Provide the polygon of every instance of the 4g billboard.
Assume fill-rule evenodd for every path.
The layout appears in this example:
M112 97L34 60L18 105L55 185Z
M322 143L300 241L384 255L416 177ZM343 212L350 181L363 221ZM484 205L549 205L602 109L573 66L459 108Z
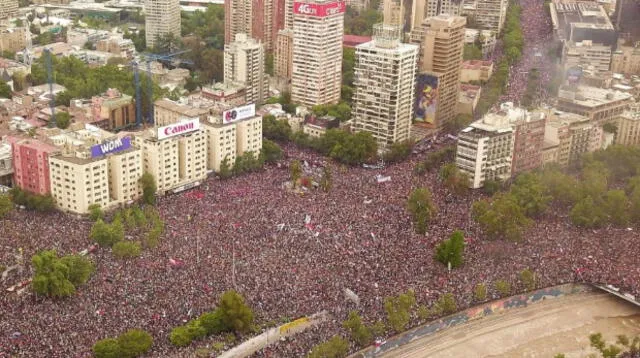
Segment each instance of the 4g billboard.
M342 1L332 2L334 3L319 4L298 2L294 2L294 13L304 15L319 17L324 17L345 12L346 8L346 3Z

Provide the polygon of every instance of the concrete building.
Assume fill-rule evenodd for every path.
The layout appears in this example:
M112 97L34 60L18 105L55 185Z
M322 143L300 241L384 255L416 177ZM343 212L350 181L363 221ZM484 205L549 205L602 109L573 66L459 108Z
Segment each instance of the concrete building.
M0 3L0 20L5 20L13 18L17 16L18 14L19 3L18 0L2 0Z
M206 119L208 115L212 114L215 110L211 101L202 100L204 101L193 100L189 104L189 100L181 103L164 98L154 102L154 114L155 124L158 126L165 126L177 123L186 118L198 118L202 121Z
M420 49L418 73L430 76L435 78L437 92L435 120L431 125L439 131L448 121L453 120L456 115L456 111L460 81L461 65L463 58L464 39L466 18L458 16L439 15L424 20L422 26L411 34L411 42L420 45Z
M353 98L353 108L352 112L353 124L352 129L357 132L362 131L369 132L377 140L379 148L383 149L396 142L410 139L411 123L413 116L416 65L418 53L418 45L400 43L401 27L392 25L375 24L373 41L356 46L356 61L354 69L354 82L355 92Z
M230 106L238 106L246 104L246 87L242 84L230 82L218 82L210 86L206 86L202 87L201 92L202 97L220 103L228 104Z
M617 126L617 131L615 137L615 143L617 144L634 146L636 145L640 145L640 106L635 106L627 110L625 110L618 118L616 122Z
M135 47L131 39L124 39L118 36L114 36L109 38L100 40L96 42L96 51L108 52L120 57L128 59L132 59L136 53Z
M402 0L383 0L383 23L386 25L391 25L400 26L400 28L404 28L404 8Z
M225 2L225 44L229 44L235 40L237 34L244 33L260 42L264 45L266 51L271 51L274 49L278 32L285 27L286 5L284 0L229 0Z
M42 195L46 195L51 193L49 162L49 156L58 152L58 148L36 139L16 139L11 142L13 156L14 178L14 184L23 190L35 194Z
M132 97L122 93L116 89L108 89L103 95L91 97L91 109L92 121L98 126L104 129L111 130L118 130L135 125L136 118L135 115L135 104Z
M547 165L551 163L556 163L562 166L574 165L584 153L591 152L601 148L603 132L601 127L594 125L587 117L577 114L564 112L553 109L546 110L547 119L545 130L543 149L543 164Z
M639 46L632 47L630 46L618 46L617 50L612 54L611 63L611 71L617 73L621 73L627 75L640 75L640 43Z
M183 118L175 123L148 129L135 137L136 144L142 149L143 157L143 171L152 174L157 184L157 191L162 194L169 192L178 192L198 185L207 177L207 144L205 131L201 129L200 120L196 118Z
M294 3L293 44L292 74L291 89L292 101L309 107L316 105L336 103L340 100L342 76L342 43L344 31L344 14L346 6L344 2L331 0L304 0Z
M276 46L274 54L274 72L277 77L284 79L288 82L291 80L293 63L293 29L283 29L278 33Z
M313 115L308 115L302 122L301 126L303 133L307 134L311 137L320 138L326 134L327 130L341 127L340 126L340 121L334 117L328 116L317 117Z
M225 45L224 54L224 81L239 83L245 86L245 98L248 103L262 104L268 95L268 79L265 73L265 57L264 48L262 44L244 34L236 34L235 42Z
M462 61L460 78L460 82L464 83L475 82L484 82L488 81L491 76L493 72L493 61L473 60Z
M587 40L608 46L615 46L617 39L617 35L616 31L603 7L596 2L586 1L564 0L553 0L550 4L550 13L554 30L558 39L564 42L571 42L575 43Z
M508 4L508 0L477 0L475 11L475 21L481 29L490 30L498 35L502 30L505 22Z
M512 125L514 130L514 141L512 165L512 176L514 177L521 173L533 170L542 166L543 162L542 149L543 151L544 142L546 119L546 114L539 111L529 112L523 109L516 109L512 107L510 110L518 113L510 119Z
M412 2L411 15L410 31L414 31L421 26L425 19L443 14L454 15L452 16L460 15L462 11L462 0L415 0Z
M576 43L568 42L564 43L562 61L565 70L572 67L591 68L598 71L608 71L611 63L611 47L599 44L595 44L589 40L585 40Z
M220 172L220 167L225 158L232 167L237 157L247 152L253 152L257 157L262 147L262 117L256 115L254 103L226 111L220 116L209 116L204 125L207 141L207 168L216 172Z
M486 180L496 180L505 181L511 177L512 169L513 148L514 136L512 125L508 115L493 112L486 114L482 119L473 123L458 134L458 140L456 152L456 165L461 172L465 173L470 177L470 188L481 188Z
M477 85L465 84L461 84L459 93L458 97L457 112L458 114L462 114L473 115L479 100L481 92L481 86Z
M14 28L5 28L0 30L0 51L18 52L31 47L32 43L31 38L31 34L28 28L24 27L16 27Z
M13 166L13 158L11 146L11 143L4 138L0 139L0 185L9 187L13 186L13 177L14 173Z
M497 42L496 34L491 30L482 30L467 28L465 28L465 44L472 44L479 43L481 48L482 53L485 57L491 54L495 49Z
M634 101L631 94L609 89L605 89L579 85L581 86L562 86L559 91L557 101L557 110L578 114L588 118L595 125L602 125L615 119Z
M177 38L181 38L181 20L179 0L145 0L144 8L145 14L145 22L146 48L153 48L156 44L157 38L165 37L171 34Z

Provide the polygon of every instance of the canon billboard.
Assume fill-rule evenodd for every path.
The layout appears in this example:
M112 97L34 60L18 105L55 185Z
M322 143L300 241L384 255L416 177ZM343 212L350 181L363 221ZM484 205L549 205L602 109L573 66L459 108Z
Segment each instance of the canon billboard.
M252 117L254 117L256 113L255 108L255 104L250 104L243 106L239 107L226 111L224 111L222 116L224 125L226 124L241 120Z
M160 127L156 130L158 131L157 135L159 140L165 139L174 136L191 132L196 131L200 129L200 125L199 118L191 119L169 125L168 126Z
M305 3L299 2L294 2L294 13L304 15L319 17L324 17L345 12L346 8L345 2L338 1L338 2L329 3L323 4Z

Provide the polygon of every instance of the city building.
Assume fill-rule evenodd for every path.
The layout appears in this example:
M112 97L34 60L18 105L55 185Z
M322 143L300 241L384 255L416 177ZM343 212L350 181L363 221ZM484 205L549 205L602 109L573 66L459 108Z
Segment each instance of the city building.
M586 40L607 46L615 46L617 41L617 35L616 31L603 7L596 2L586 1L562 0L553 0L550 4L550 11L553 28L558 39L564 42L570 42L577 43Z
M638 43L637 46L618 46L616 51L612 54L611 63L611 71L617 73L621 73L627 75L640 75L640 43Z
M425 19L443 14L454 15L460 15L462 10L462 0L414 0L412 3L411 21L410 26L410 31L414 31L421 26Z
M336 118L331 116L327 116L317 117L313 115L307 115L302 124L302 129L303 133L307 134L311 137L319 138L325 135L328 129L339 128L340 126L340 121Z
M601 148L603 133L601 127L594 125L589 118L578 114L563 112L552 108L546 110L547 120L545 128L543 151L543 165L547 165L551 163L556 163L562 166L575 165L584 153L591 152Z
M142 174L142 168L141 149L131 146L131 137L120 137L90 124L78 124L71 127L67 130L62 131L55 129L47 131L48 140L59 149L58 153L49 156L51 193L59 209L79 214L85 214L89 212L89 206L96 204L103 208L108 208L135 200L141 195L141 188L138 182Z
M78 26L67 30L66 43L73 46L83 47L87 42L89 42L97 45L97 43L103 40L108 39L111 35L109 31L105 30L94 29L86 28L82 28Z
M383 23L386 25L392 25L399 26L403 29L404 23L404 8L402 0L383 0Z
M9 187L13 186L13 177L14 173L13 166L13 157L12 153L11 144L5 137L0 140L0 185Z
M102 128L108 130L119 130L136 124L135 110L135 104L132 97L122 93L116 89L108 89L103 95L91 97L91 115L93 123Z
M360 11L364 10L369 7L370 1L368 0L346 0L345 2L347 6L353 7L356 11Z
M629 109L624 111L618 118L616 122L617 130L615 137L615 143L623 145L640 145L640 106L636 105Z
M542 166L543 162L542 152L544 144L546 118L546 114L540 111L535 111L531 112L518 108L514 108L512 104L508 104L510 105L509 111L514 114L510 119L514 132L513 156L511 172L513 177L521 173L533 170Z
M14 179L14 184L23 190L34 194L45 195L50 194L51 191L49 165L49 156L58 152L58 148L36 139L31 139L9 138L12 147L13 157Z
M249 104L244 106L231 109L224 112L220 115L209 116L207 121L204 124L204 128L207 138L207 168L219 173L221 164L226 160L230 168L235 163L236 157L240 156L247 152L250 152L257 156L262 148L262 117L257 115L255 109L255 104Z
M292 76L293 44L293 29L284 29L279 31L277 38L277 43L275 47L274 58L274 72L277 77L284 79L288 82L290 81Z
M473 115L479 100L481 92L481 86L477 85L465 84L461 84L458 96L457 113L462 114Z
M13 28L5 28L0 30L0 51L4 52L6 51L15 53L31 47L32 43L31 38L31 33L27 27L17 27Z
M202 87L201 92L202 97L220 103L227 104L230 106L240 106L246 104L246 87L242 84L230 82L218 82L210 86L206 86Z
M265 72L265 57L264 48L262 44L242 33L236 34L235 42L225 45L224 54L224 82L231 82L240 83L245 86L245 90L246 102L251 103L262 104L268 95L268 78Z
M416 66L418 53L418 45L401 43L400 39L402 34L400 26L393 25L375 24L373 41L356 46L356 58L354 70L354 88L352 116L353 121L352 130L369 132L377 140L379 148L383 149L394 143L410 139L414 100Z
M154 118L156 126L165 126L177 123L183 120L183 118L199 118L201 122L206 119L208 115L210 115L215 112L216 108L214 106L212 101L204 99L202 100L195 100L183 102L177 102L164 98L166 99L160 99L154 102Z
M479 43L481 48L482 53L485 58L494 51L496 46L497 42L496 34L491 30L482 30L467 28L465 28L465 44L475 44Z
M144 10L145 12L145 24L146 48L153 48L157 43L157 39L172 35L176 38L181 38L181 20L179 0L145 0Z
M489 112L481 119L473 123L459 133L456 151L456 166L462 172L468 175L470 180L469 184L470 188L481 188L487 180L507 181L511 176L512 167L514 134L510 118L507 114L496 112Z
M270 52L274 49L278 32L285 28L286 5L284 0L229 0L225 2L225 44L229 44L235 40L237 34L243 33L260 42L264 45L266 51Z
M634 101L632 94L614 90L579 85L577 86L561 86L557 98L557 110L578 114L588 118L595 125L602 125L615 119Z
M180 118L177 122L149 129L135 136L135 142L142 150L143 171L151 174L155 178L158 193L177 192L199 185L207 176L207 137L205 131L201 129L200 118Z
M474 14L474 18L476 22L481 29L489 30L498 35L502 30L506 19L507 8L509 2L506 0L477 0Z
M368 42L372 40L372 36L365 36L351 35L345 34L343 37L343 47L350 48L354 48L358 45Z
M574 67L580 67L586 69L591 68L598 71L609 71L611 60L611 47L599 44L595 44L588 40L584 40L576 43L569 42L565 42L563 50L562 62L565 70Z
M68 53L69 56L73 56L85 63L90 65L105 66L111 58L118 57L114 53L90 50L82 48L77 48L79 49L74 49Z
M96 42L96 51L108 52L127 59L132 59L136 53L135 47L131 39L124 39L118 36L114 36L109 38L100 40Z
M0 20L5 20L13 18L17 16L18 12L19 4L18 0L2 0L0 3Z
M462 61L460 77L460 82L464 83L475 82L484 82L488 81L491 76L493 72L493 61L473 60Z
M339 101L341 92L342 72L342 58L343 52L342 43L344 31L344 21L345 3L341 1L329 0L303 0L294 2L293 10L294 14L293 29L293 44L291 93L293 102L310 107L321 104L333 104Z
M418 64L417 94L418 98L425 96L429 103L422 120L431 127L439 130L449 121L453 120L456 115L461 71L461 64L463 59L464 37L465 32L464 27L467 20L463 17L443 14L425 19L421 27L415 31L411 33L411 42L420 45L420 52Z

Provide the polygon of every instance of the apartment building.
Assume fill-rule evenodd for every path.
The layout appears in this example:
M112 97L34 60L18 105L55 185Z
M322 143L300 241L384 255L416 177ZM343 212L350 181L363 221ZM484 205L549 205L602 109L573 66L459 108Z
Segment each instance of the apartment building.
M512 107L511 110L518 114L510 118L514 131L514 141L512 167L512 176L514 177L521 173L533 170L542 166L543 162L542 151L544 143L546 120L546 114L540 111L529 112L523 109Z
M19 3L18 0L2 0L0 3L0 20L7 20L16 17L18 14Z
M415 100L416 66L419 46L412 44L405 44L400 41L402 35L401 26L395 25L375 24L373 41L356 46L356 61L354 71L354 85L355 89L352 114L353 122L352 129L357 132L363 131L371 133L378 143L379 149L384 149L394 143L410 139L411 125Z
M165 37L171 34L177 38L181 38L181 10L179 0L144 0L145 22L146 48L152 48L156 45L159 38Z
M156 126L165 126L177 123L186 118L198 118L202 121L206 119L206 117L217 110L212 101L204 99L201 100L193 98L186 101L178 102L165 98L154 101L154 118Z
M246 104L246 88L243 84L230 82L218 82L210 86L205 86L201 88L201 94L203 98L209 99L218 103L226 104L232 106L240 106Z
M262 104L268 95L268 78L265 72L265 54L263 45L255 40L242 33L236 34L235 40L229 44L225 45L224 54L224 82L231 82L240 83L245 86L245 98L248 103Z
M473 60L462 61L460 79L461 83L478 82L484 82L488 81L491 76L493 72L493 61Z
M0 185L7 186L13 186L13 177L14 173L13 166L13 159L11 147L10 142L3 137L0 141Z
M490 30L497 34L501 32L505 23L508 4L508 0L477 0L475 12L475 20L479 27L482 29Z
M612 54L611 63L611 71L617 73L621 73L627 75L640 75L640 43L634 47L630 46L618 46L617 50Z
M92 97L91 102L91 112L93 122L100 127L107 130L118 130L135 125L136 120L135 115L135 105L132 97L122 93L116 89L108 89L106 92L99 96Z
M266 51L271 51L275 48L276 38L279 31L285 28L286 6L285 0L229 0L225 2L225 44L229 44L235 40L237 34L244 33L260 42L264 45Z
M578 85L579 86L562 86L559 91L557 101L557 110L578 114L587 117L595 125L602 125L615 119L634 102L633 97L631 94L615 90Z
M292 72L291 89L292 101L309 107L321 104L334 104L340 100L342 76L342 43L344 31L344 14L346 6L344 2L331 0L303 0L294 2Z
M12 28L6 28L0 29L0 51L17 52L24 50L26 48L30 48L32 44L31 37L31 33L27 27L16 27Z
M293 29L283 29L278 33L276 46L274 54L274 72L277 77L284 79L288 82L290 81L292 76L293 46Z
M432 17L443 14L454 15L452 16L460 15L462 11L462 0L415 0L412 2L411 15L410 31L413 31L420 27L426 18Z
M596 44L589 40L585 40L576 43L568 42L564 43L562 61L565 70L574 67L588 68L599 71L609 71L611 63L611 47L600 44Z
M591 152L601 148L602 144L603 133L602 128L593 124L587 117L573 113L562 112L555 109L549 109L546 111L547 117L544 139L543 150L543 164L557 163L562 166L568 166L576 164L584 153Z
M623 145L640 145L640 105L636 105L629 109L624 111L618 118L616 122L617 126L617 131L615 137L615 143Z
M37 139L22 139L9 137L11 144L13 156L14 178L14 184L21 189L34 194L43 195L51 194L49 156L56 153L60 150L54 146Z

